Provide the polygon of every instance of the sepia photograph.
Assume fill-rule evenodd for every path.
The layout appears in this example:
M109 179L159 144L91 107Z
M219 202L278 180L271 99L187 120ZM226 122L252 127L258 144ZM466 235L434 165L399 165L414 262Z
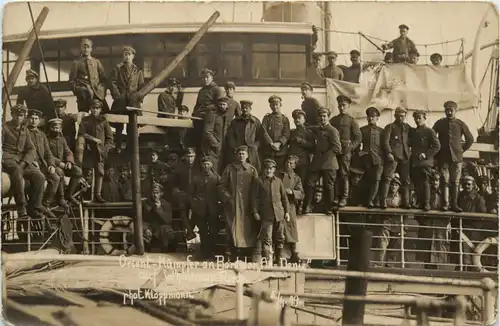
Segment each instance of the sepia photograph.
M342 325L489 326L498 324L499 218L499 9L493 2L465 1L225 1L203 2L173 0L169 1L17 1L4 4L2 28L2 101L1 202L2 322L6 325L80 326L95 325L226 325L243 326Z

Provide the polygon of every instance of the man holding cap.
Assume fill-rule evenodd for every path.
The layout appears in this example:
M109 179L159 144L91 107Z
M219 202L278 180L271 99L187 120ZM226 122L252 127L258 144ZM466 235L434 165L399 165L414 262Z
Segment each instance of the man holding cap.
M343 80L344 78L344 74L341 68L339 68L336 64L336 60L338 56L335 52L332 51L327 53L327 56L328 66L322 69L322 73L324 78L330 78L338 80Z
M114 68L111 75L111 85L110 90L114 101L111 108L112 113L124 115L128 115L128 110L125 108L128 106L140 108L143 99L137 99L134 95L141 89L144 84L144 80L143 73L137 65L133 63L136 51L132 46L124 46L122 51L123 57L123 61ZM114 124L115 130L115 148L117 153L121 152L123 124ZM130 144L131 126L127 123L127 131L128 139L127 144ZM138 111L138 115L142 115L142 113Z
M402 63L409 62L410 55L409 54L413 51L417 51L416 48L415 43L407 37L408 32L409 28L407 25L403 24L399 26L400 36L387 44L382 45L382 49L385 50L389 49L393 49L392 55L394 63Z
M218 101L217 110L214 112L210 111L205 115L203 136L202 137L201 149L204 156L207 156L212 158L213 167L217 172L222 171L222 165L223 159L220 157L224 155L223 150L225 146L225 138L229 125L227 113L229 99L225 97L221 97Z
M46 119L50 119L56 117L52 100L51 95L46 86L39 82L39 74L31 69L26 70L26 78L27 86L22 88L16 100L16 104L25 104L29 110L37 109L40 110Z
M301 86L301 92L303 99L301 106L301 108L305 113L306 122L305 120L305 126L309 126L318 125L318 112L321 106L318 100L312 96L313 90L312 85L307 82L303 82Z

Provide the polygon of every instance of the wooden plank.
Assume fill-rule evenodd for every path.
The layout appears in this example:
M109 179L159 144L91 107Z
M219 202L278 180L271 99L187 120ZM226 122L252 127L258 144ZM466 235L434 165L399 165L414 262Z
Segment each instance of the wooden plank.
M483 143L473 143L471 147L470 147L468 151L474 151L485 152L498 153L498 150L496 150L493 144Z
M165 127L191 128L194 126L190 118L185 119L181 119L161 118L149 116L138 116L138 125L149 125ZM110 123L120 123L127 124L129 120L128 115L105 114L106 119Z

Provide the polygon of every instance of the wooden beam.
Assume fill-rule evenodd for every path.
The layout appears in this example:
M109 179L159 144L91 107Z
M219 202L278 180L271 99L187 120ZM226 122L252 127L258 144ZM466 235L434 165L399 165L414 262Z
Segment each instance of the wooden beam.
M139 125L150 125L162 127L192 128L194 126L190 118L185 119L178 119L162 118L147 116L138 116L137 119ZM105 114L106 120L110 123L119 123L128 124L129 120L128 115Z

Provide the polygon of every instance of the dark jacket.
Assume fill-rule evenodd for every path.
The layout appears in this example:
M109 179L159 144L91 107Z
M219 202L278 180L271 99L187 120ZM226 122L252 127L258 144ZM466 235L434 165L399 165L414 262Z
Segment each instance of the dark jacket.
M337 156L342 150L339 133L336 128L332 126L329 123L324 126L319 126L310 128L314 135L316 144L313 158L310 169L311 171L332 170L338 170L338 165Z
M301 109L305 112L306 115L305 120L305 125L308 126L318 125L318 111L320 107L320 105L319 101L315 98L311 97L312 98L305 98L303 101L301 105Z
M98 59L91 57L87 58L81 57L72 62L69 78L69 82L72 87L73 92L77 98L81 97L84 92L91 92L97 98L104 102L107 88L106 83L106 77L104 69L101 63Z
M226 139L228 147L228 157L234 157L234 150L239 146L244 145L248 146L248 159L251 165L260 172L260 159L258 151L260 146L260 142L262 131L262 125L258 118L254 116L245 117L239 116L232 121L227 131Z
M297 224L297 211L299 207L299 203L304 199L304 192L302 182L299 176L293 172L291 173L284 172L280 176L284 185L285 189L291 189L293 193L291 195L287 193L287 197L290 209L290 221L285 221L285 242L299 242Z
M89 145L85 147L90 149L90 154L93 160L97 162L103 162L107 156L109 151L113 146L113 136L111 128L108 122L105 117L101 115L97 117L91 115L83 118L78 131L79 136L87 140L87 145ZM101 144L97 144L90 140L91 137L97 138L101 140ZM79 157L81 155L76 155Z
M441 147L440 152L436 155L436 159L440 162L446 163L457 162L462 162L463 158L463 153L469 149L475 141L467 125L462 120L455 118L454 119L442 118L435 123L433 127L434 130L438 135ZM465 143L462 144L462 135L465 139Z
M50 166L55 166L54 156L52 154L47 137L42 131L37 129L33 130L28 128L28 131L36 151L36 157L35 161L40 165L40 168L45 167L43 168L47 168Z
M203 218L210 216L218 216L218 185L220 178L218 174L209 171L209 175L205 175L201 173L195 176L194 180L191 185L191 207L193 214Z
M216 157L220 155L222 150L226 134L230 124L227 117L225 111L224 113L216 111L214 112L210 112L205 115L204 128L201 147L204 155Z
M20 91L16 101L17 104L26 104L27 108L30 110L36 109L41 111L45 117L45 121L49 120L56 117L55 112L55 108L50 93L45 85L38 83L32 87L27 86L22 88Z
M264 116L262 123L262 133L261 152L264 157L271 157L282 156L286 155L287 151L287 144L290 137L290 123L288 119L284 114L280 113L275 114L273 113L269 113ZM271 147L271 143L277 142L281 143L280 151L274 151Z
M232 98L229 98L227 111L226 113L229 123L237 116L239 116L241 113L241 108L240 103Z
M381 127L374 125L366 125L360 128L362 138L363 149L362 151L366 153L368 159L370 159L371 165L377 166L378 165L382 165L384 162L384 154L382 144L383 129Z
M342 154L347 155L351 153L351 151L359 146L361 142L361 133L359 125L355 119L351 116L347 114L339 114L334 117L330 120L330 124L338 130L342 146Z
M324 78L330 78L338 80L343 80L344 78L344 74L341 68L335 65L332 66L330 65L322 69L322 74Z
M437 136L433 129L429 128L425 126L413 128L410 134L411 160L412 166L417 167L432 167L434 164L434 156L439 152L440 148L440 144ZM419 160L418 158L421 153L425 153L426 159L424 160Z
M76 143L75 139L76 135L76 122L77 120L75 116L69 114L65 114L65 115L58 117L63 120L62 121L62 132L66 142L72 151L75 151Z
M157 106L159 112L162 112L175 114L177 106L176 99L167 89L163 92L158 95ZM163 115L158 114L158 117L163 118L172 118L171 116Z
M310 155L313 151L315 144L314 134L308 129L304 127L299 127L296 129L291 130L290 135L288 151L288 155L294 155L298 157L299 161L297 162L297 166L304 166L310 164Z
M119 63L113 70L111 76L111 89L110 87L111 94L114 100L111 109L113 111L127 113L126 106L140 106L141 103L132 103L130 95L140 90L144 84L143 72L133 62L128 69L126 63Z
M143 205L143 217L145 222L155 225L167 225L172 226L172 208L170 204L164 200L160 200L161 203L160 208L157 208L151 200L146 200Z
M218 85L213 82L210 85L204 86L199 90L197 98L196 103L193 110L193 116L203 117L206 112L210 111L214 111L216 108L218 99L222 96L221 91Z
M48 141L50 149L54 157L55 165L60 166L58 165L62 162L66 163L69 162L74 164L74 157L72 152L66 142L65 138L61 135L58 135L54 137L48 137Z
M393 49L392 54L394 63L398 63L405 62L407 61L409 57L409 53L413 51L416 51L416 47L413 41L408 38L404 39L400 37L398 37L390 42L387 47Z
M394 157L399 160L402 161L408 160L411 154L409 144L409 137L411 129L411 126L406 123L400 125L396 123L390 123L384 128L383 137L383 149L386 155L393 154Z
M37 155L36 150L32 142L26 127L22 126L18 129L15 129L13 121L8 121L2 125L2 165L5 162L13 162L18 163L25 162L28 166L32 164Z
M254 213L259 213L262 221L283 221L286 213L289 213L289 205L286 192L282 180L275 176L271 178L264 176L257 181L255 190L253 193L254 198L252 208Z

